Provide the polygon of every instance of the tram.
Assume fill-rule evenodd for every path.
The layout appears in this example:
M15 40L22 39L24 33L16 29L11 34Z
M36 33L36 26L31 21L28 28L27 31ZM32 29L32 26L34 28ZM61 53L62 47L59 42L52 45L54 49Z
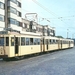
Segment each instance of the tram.
M0 32L0 58L6 59L7 58L19 57L19 58L24 56L27 55L38 53L46 52L49 51L58 50L70 48L74 47L74 41L70 39L66 39L54 37L48 36L43 36L39 34L37 34L30 32L22 32L8 31L4 31Z

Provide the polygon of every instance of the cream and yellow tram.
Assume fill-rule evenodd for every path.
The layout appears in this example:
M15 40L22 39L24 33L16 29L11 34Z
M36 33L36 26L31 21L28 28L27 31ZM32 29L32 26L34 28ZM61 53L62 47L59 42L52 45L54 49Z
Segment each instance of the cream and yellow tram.
M43 36L39 34L35 33L37 34L30 32L17 32L5 31L1 33L0 34L0 58L1 58L5 59L14 57L19 58L23 57L25 55L33 54L38 53L50 51L64 49L74 47L74 41L70 39L59 38L55 37L47 36Z
M17 57L20 56L18 57L25 55L37 53L40 53L42 50L42 44L40 43L42 38L39 34L32 33L28 32L23 34L22 32L22 34L15 32L9 32L9 31L5 34L0 34L0 57L5 58Z
M74 47L74 40L70 39L59 38L55 37L48 36L44 36L43 39L43 50L45 51L49 51L60 50Z
M59 49L59 38L55 37L45 36L46 37L42 37L44 38L43 42L44 46L43 47L44 51L50 51Z
M69 48L73 48L74 46L74 40L69 39Z
M74 41L70 39L68 39L60 38L59 41L60 49L65 49L74 47Z

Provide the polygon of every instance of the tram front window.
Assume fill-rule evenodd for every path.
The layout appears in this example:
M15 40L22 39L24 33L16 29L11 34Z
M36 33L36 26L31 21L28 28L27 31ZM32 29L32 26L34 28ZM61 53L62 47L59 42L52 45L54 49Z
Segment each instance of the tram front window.
M4 37L0 37L0 46L4 46Z

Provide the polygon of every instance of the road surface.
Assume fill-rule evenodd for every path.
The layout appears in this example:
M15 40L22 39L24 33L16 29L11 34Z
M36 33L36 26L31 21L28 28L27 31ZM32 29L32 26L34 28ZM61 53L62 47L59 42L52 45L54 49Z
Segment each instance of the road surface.
M16 61L3 61L1 58L0 63L0 75L75 75L75 46L74 48L60 51L53 52L46 54L34 57L28 58L22 60Z

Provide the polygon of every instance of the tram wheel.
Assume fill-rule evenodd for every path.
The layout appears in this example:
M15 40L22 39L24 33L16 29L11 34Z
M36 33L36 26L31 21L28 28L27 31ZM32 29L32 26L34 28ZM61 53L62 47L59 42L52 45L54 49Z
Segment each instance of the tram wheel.
M9 58L3 58L4 61L9 61L11 59Z
M16 60L20 60L24 58L24 56L16 56L15 58Z

